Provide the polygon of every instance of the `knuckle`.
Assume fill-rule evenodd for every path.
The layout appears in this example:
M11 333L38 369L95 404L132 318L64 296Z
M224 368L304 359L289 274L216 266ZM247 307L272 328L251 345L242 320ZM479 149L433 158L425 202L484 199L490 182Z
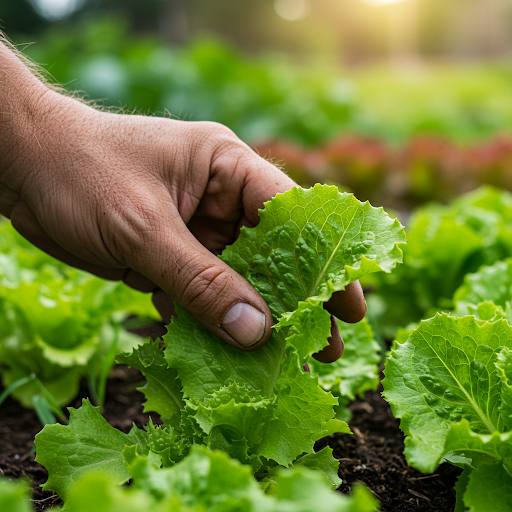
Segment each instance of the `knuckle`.
M224 125L220 123L211 121L201 121L197 123L197 126L204 135L208 137L217 137L234 139L239 140L235 133L231 129Z
M185 279L181 299L182 305L187 308L194 308L197 313L203 314L211 312L220 303L219 299L222 298L230 287L230 279L228 273L221 268L214 266L203 268L194 272Z

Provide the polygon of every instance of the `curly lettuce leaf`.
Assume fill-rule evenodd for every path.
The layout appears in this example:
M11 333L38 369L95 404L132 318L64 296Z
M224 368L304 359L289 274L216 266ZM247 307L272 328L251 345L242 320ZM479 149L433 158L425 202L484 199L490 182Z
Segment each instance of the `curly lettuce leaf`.
M210 452L200 447L194 447L188 457L174 467L160 470L148 463L147 459L140 457L129 466L134 478L133 492L144 491L153 497L157 503L171 503L177 507L172 510L182 510L178 505L187 505L187 511L236 512L243 510L249 512L316 512L320 502L323 512L374 512L377 502L363 486L356 486L352 497L347 497L336 493L332 493L322 474L309 470L304 466L276 472L274 495L264 494L252 476L249 468L229 458L226 454L216 451Z
M316 512L320 502L323 512L374 512L377 508L377 501L363 485L355 485L351 497L331 492L327 483L319 474L304 467L275 474L274 489L275 493L271 496L263 492L252 476L249 469L220 452L211 452L196 446L187 458L172 468L159 469L146 458L136 454L131 463L129 469L133 479L132 487L120 487L115 475L102 471L82 475L71 484L66 499L65 508L66 512L139 512L144 509L159 512L243 512ZM30 512L34 510L30 504L27 484L0 479L0 510L8 512Z
M146 375L149 384L143 389L148 400L146 406L165 414L166 426L160 429L149 424L145 432L133 431L146 442L148 455L165 467L175 465L193 443L221 449L247 463L263 478L276 465L288 467L298 460L315 462L332 476L332 465L319 464L327 452L314 456L313 445L320 437L337 432L350 432L346 424L333 418L337 399L318 386L318 380L302 369L309 356L325 346L330 332L330 315L322 306L333 293L366 273L381 270L390 271L401 258L400 244L404 243L404 231L398 221L391 220L384 211L359 202L352 195L339 193L335 187L317 186L312 190L294 189L273 199L261 213L261 222L255 229L243 229L238 241L225 251L222 258L253 283L269 303L276 324L272 338L266 346L254 352L242 352L223 343L177 306L178 317L173 319L165 337L165 363L156 343L149 342L127 354L120 356L119 360L138 368ZM120 452L124 453L124 460L133 461L139 452L133 440L121 437L116 440L115 467L124 470ZM51 461L53 474L64 475L70 468L56 467L47 451L41 456ZM70 430L63 427L68 436L85 427L73 417ZM68 444L79 450L83 439L79 436ZM48 440L61 431L47 428ZM171 442L185 447L182 451L171 450ZM94 414L89 406L85 412L76 414ZM127 448L121 450L123 439ZM54 485L55 475L48 485Z
M116 484L123 484L131 478L123 453L126 447L137 446L142 454L147 454L149 450L147 434L134 426L129 434L125 434L109 425L102 416L99 407L95 407L85 398L80 409L68 408L70 415L69 425L46 425L41 432L36 435L35 442L37 450L36 461L44 465L49 473L49 478L43 486L43 490L53 490L58 493L61 499L65 499L70 486L85 474L93 472L101 472L108 473Z
M344 289L347 284L370 272L381 270L389 271L402 259L399 245L405 242L403 229L398 221L390 219L384 211L360 202L350 194L340 194L335 187L318 185L308 190L295 188L284 194L277 195L260 213L260 223L253 229L243 229L239 239L222 253L222 259L254 285L268 303L276 323L273 336L267 345L257 351L244 353L222 343L178 307L178 318L173 319L165 338L166 348L165 355L168 366L176 371L182 384L184 397L197 404L222 388L235 384L257 392L262 399L276 397L275 407L264 437L254 453L288 467L300 454L313 452L313 444L318 433L334 428L334 424L330 423L337 400L320 388L316 380L301 369L311 354L326 346L330 330L330 315L321 307L335 291ZM345 424L338 422L336 428L348 432Z
M377 297L381 299L384 306L378 320L381 329L387 337L393 338L399 328L453 307L452 297L467 273L474 272L482 265L488 265L512 255L512 217L510 213L511 194L491 187L484 187L461 197L449 205L434 204L423 207L414 212L408 223L408 244L404 250L404 264L390 275L380 273L374 283ZM483 295L477 302L491 299Z
M504 424L500 411L501 382L496 365L497 355L503 347L512 347L512 327L504 320L488 323L479 322L473 317L452 317L445 314L438 314L434 318L422 322L405 343L395 344L386 364L383 395L390 404L395 416L401 419L400 427L406 436L405 443L405 454L409 464L424 472L432 472L438 465L441 457L446 453L444 446L452 423L466 419L474 432L478 434L490 434L503 431Z
M508 472L512 473L512 432L503 433L496 431L490 434L485 434L477 433L473 431L468 420L464 419L459 422L451 424L447 433L443 449L443 455L450 454L460 454L470 460L472 468L478 467L482 464L491 463L498 463L506 468Z
M468 274L464 277L464 282L454 294L454 301L459 303L459 309L467 305L476 304L486 301L491 302L500 307L506 309L512 299L512 257L503 261L499 261L492 265L480 267L476 273Z
M62 264L24 241L8 223L0 223L0 232L4 238L0 244L0 369L3 385L8 386L17 379L35 374L50 391L61 405L69 402L76 394L81 376L89 372L89 367L94 359L107 352L115 341L119 350L128 350L140 343L140 339L122 330L120 324L128 313L155 317L155 311L148 296L130 289L124 284L100 279ZM32 407L32 397L36 392L34 385L29 383L14 391L13 396L27 407Z
M501 403L499 409L504 424L507 430L512 430L512 351L507 348L503 348L503 350L498 354L496 364L497 371L501 382Z
M117 354L116 362L120 364L126 364L139 370L146 377L146 383L137 389L145 394L146 400L144 404L144 412L157 412L165 422L177 426L179 422L181 411L185 405L179 379L176 371L168 368L159 340L148 340L130 353Z
M336 490L340 486L342 482L338 475L339 463L333 456L333 451L331 447L326 447L317 452L308 454L307 454L297 459L294 464L294 467L303 466L316 471L317 472L324 475L330 485L332 490ZM278 472L281 469L276 468Z

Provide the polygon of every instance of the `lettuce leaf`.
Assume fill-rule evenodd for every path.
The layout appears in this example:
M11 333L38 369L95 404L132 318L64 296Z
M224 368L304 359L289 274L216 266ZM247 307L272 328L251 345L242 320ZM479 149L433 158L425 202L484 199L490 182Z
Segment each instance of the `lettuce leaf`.
M510 308L510 302L512 299L512 258L508 258L503 261L499 261L492 265L480 267L476 273L467 274L464 278L464 283L457 290L454 295L454 300L458 305L459 311L468 304L476 304L486 301L491 302L504 309Z
M404 452L409 464L424 472L433 472L445 452L445 445L451 424L466 419L477 434L490 434L504 431L505 425L500 410L501 383L496 364L498 353L505 347L512 348L512 328L505 319L483 324L470 316L458 318L439 313L434 318L422 322L405 343L395 344L386 364L383 395L390 404L395 416L401 419L400 427L406 436Z
M381 299L382 309L377 320L385 336L394 339L398 328L434 315L436 311L453 309L453 294L462 283L465 275L470 272L475 272L481 265L489 265L512 255L512 194L489 187L483 187L459 198L450 205L432 204L421 208L414 212L407 225L408 243L404 250L404 264L390 275L380 274L374 281L377 297ZM488 296L483 296L475 303L493 299Z
M155 317L156 313L149 296L131 289L122 283L107 281L67 266L50 257L30 244L14 231L9 222L0 223L0 287L0 373L4 387L25 376L35 374L56 398L59 404L68 403L76 395L80 377L89 373L92 360L105 354L116 338L119 350L128 351L141 342L139 338L124 332L119 337L115 334L128 314ZM32 407L32 396L38 391L29 383L17 389L13 394L25 407Z
M0 510L11 512L30 512L32 508L30 507L28 499L28 491L29 487L27 483L22 481L14 482L10 482L3 478L0 478Z
M83 475L88 473L100 471L109 474L112 480L119 484L125 483L131 477L123 453L126 447L137 446L142 454L147 454L149 451L147 434L134 426L129 434L125 434L109 425L102 416L99 407L95 407L85 398L80 409L68 408L70 415L70 423L66 426L57 424L45 426L41 432L36 435L37 456L35 461L44 465L49 473L49 478L43 486L44 491L50 489L58 493L61 499L66 499L69 487Z
M464 495L464 503L471 512L510 512L512 509L512 478L503 468L495 464L483 464L475 470L471 472Z
M330 487L321 474L308 468L307 464L288 470L278 470L273 477L273 495L266 494L254 479L249 468L231 459L224 453L217 451L212 452L200 447L194 447L189 455L181 462L171 468L159 469L146 457L136 454L126 466L134 484L129 487L120 487L115 474L104 471L76 475L68 491L65 507L66 512L138 512L142 510L152 510L158 512L244 512L316 512L320 502L323 512L374 512L377 508L377 501L363 485L355 485L351 497L331 492ZM0 478L0 509L11 512L29 512L33 510L28 499L28 485L19 482L13 483Z

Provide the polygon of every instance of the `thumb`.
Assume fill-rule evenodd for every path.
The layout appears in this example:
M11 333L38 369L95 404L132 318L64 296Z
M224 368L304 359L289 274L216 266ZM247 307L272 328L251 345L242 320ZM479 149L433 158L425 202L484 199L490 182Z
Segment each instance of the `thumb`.
M244 350L255 350L265 344L271 336L272 318L269 308L259 293L241 276L216 256L209 251L189 232L184 223L178 226L183 221L173 218L173 224L178 228L172 237L159 237L161 241L155 243L155 239L146 242L144 253L132 267L149 279L171 297L194 318L214 334L232 346Z

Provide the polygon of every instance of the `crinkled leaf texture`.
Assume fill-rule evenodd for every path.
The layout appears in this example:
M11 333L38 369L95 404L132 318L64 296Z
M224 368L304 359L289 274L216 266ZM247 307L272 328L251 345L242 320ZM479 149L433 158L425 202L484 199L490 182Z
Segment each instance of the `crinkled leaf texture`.
M508 192L488 187L483 187L459 198L450 205L432 204L418 209L410 218L407 229L408 244L404 250L404 264L390 275L379 274L373 283L377 290L376 297L381 299L381 313L378 319L379 326L389 338L394 337L398 328L431 316L437 311L451 309L453 293L461 284L465 274L476 271L481 265L490 264L512 255L512 195ZM484 296L478 302L490 299ZM371 301L376 302L375 296Z
M102 471L76 475L66 493L65 512L137 512L149 510L158 512L317 512L320 504L322 512L374 512L378 506L377 501L363 485L356 485L350 498L338 493L333 493L321 473L309 469L306 464L288 470L278 469L273 476L273 495L266 493L253 477L250 468L239 463L220 451L211 452L203 447L194 447L184 460L170 468L159 469L146 457L136 453L129 457L130 461L125 467L132 480L131 487L119 487L119 478L114 472ZM29 505L27 486L0 480L0 505L2 511L15 512L30 512L34 509Z
M451 451L456 451L456 445L447 443L455 424L465 419L475 435L497 434L505 432L508 410L502 407L503 378L500 374L498 356L504 347L512 349L512 327L505 320L483 323L470 316L458 318L439 313L434 318L422 322L405 343L395 345L386 364L384 384L384 396L391 405L394 415L401 419L401 428L406 436L405 453L409 464L424 472L432 472L437 466L442 457Z
M492 265L480 267L476 273L468 274L464 277L464 282L454 294L454 300L457 305L457 310L462 313L466 311L470 314L469 308L483 302L489 302L501 307L504 311L510 310L510 303L512 299L512 257L502 261L499 261Z
M400 244L405 242L404 230L398 221L390 219L384 211L360 202L350 194L340 194L335 187L318 185L308 190L296 188L273 199L260 214L261 222L253 229L243 229L238 240L222 254L222 258L255 286L269 304L276 325L271 340L262 348L253 352L242 352L220 341L179 307L165 337L165 366L157 343L149 342L118 360L140 369L148 381L142 390L146 395L146 410L154 410L164 418L166 426L158 431L158 442L148 441L149 454L162 465L171 465L183 459L192 444L201 444L213 449L220 449L250 466L259 478L263 478L277 465L288 467L295 462L316 467L325 472L332 485L338 483L337 464L325 464L326 452L314 456L313 444L321 437L337 432L350 432L347 425L333 418L337 399L320 387L317 380L302 369L311 355L324 347L330 334L330 316L323 307L334 291L343 290L347 284L367 273L380 270L389 271L401 260ZM71 463L53 464L48 486L63 485L65 475L75 470ZM59 427L46 427L38 442L38 447L61 434ZM165 446L166 440L178 440L184 446L179 452ZM122 480L125 468L116 449L116 458ZM52 460L47 449L39 459ZM70 429L83 429L72 419ZM144 434L155 436L149 426ZM133 458L134 448L124 454Z
M390 271L402 257L399 244L404 243L404 231L398 221L390 219L384 211L359 202L352 194L340 194L335 187L318 185L308 190L296 188L273 199L260 214L260 222L255 229L243 229L239 239L223 252L222 259L254 285L268 303L276 323L273 336L266 346L254 352L244 353L218 341L211 333L178 308L178 318L173 320L165 337L167 363L176 370L182 383L184 396L193 403L205 400L223 387L235 383L248 390L257 390L259 402L266 399L271 401L264 407L273 409L259 444L252 449L263 458L287 467L302 453L312 453L314 440L332 418L337 400L320 388L316 379L303 372L302 367L312 354L325 346L330 332L330 317L321 305L331 297L333 291L343 290L347 284L370 272L381 270ZM347 432L347 426L339 422L336 428ZM245 436L239 428L236 435Z
M98 407L93 407L88 400L84 398L82 407L78 409L68 408L70 415L69 425L46 425L41 432L37 434L35 440L37 451L36 461L44 465L49 473L49 478L42 488L54 490L62 499L66 499L67 491L72 483L76 481L84 474L100 471L109 474L116 483L121 484L129 480L130 476L123 452L127 446L137 446L141 453L148 454L148 440L145 432L139 430L134 426L129 434L125 434L109 425L102 416Z

